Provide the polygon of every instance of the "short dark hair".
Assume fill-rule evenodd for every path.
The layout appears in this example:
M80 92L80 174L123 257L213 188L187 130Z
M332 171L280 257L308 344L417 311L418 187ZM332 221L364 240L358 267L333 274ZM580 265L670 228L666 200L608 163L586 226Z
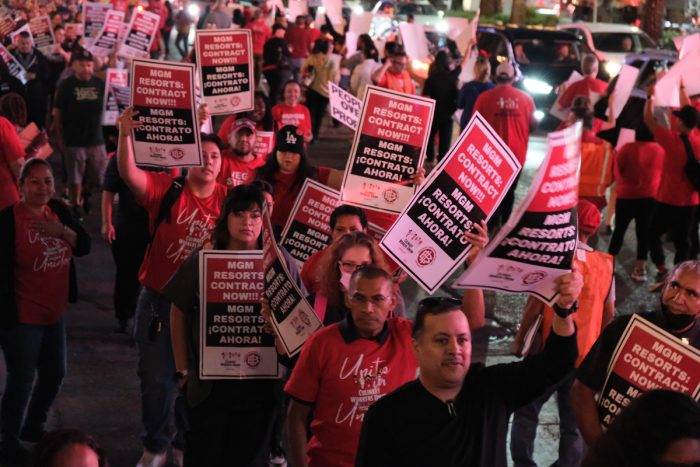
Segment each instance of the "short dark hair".
M356 216L358 217L363 228L366 229L368 225L368 221L364 210L360 208L355 206L345 205L341 205L334 209L330 217L330 226L332 231L337 223L337 219L341 216Z
M96 441L92 436L80 430L72 428L66 428L47 433L36 446L32 454L29 464L30 467L43 467L53 465L54 458L61 450L71 445L84 445L94 451L98 458L99 467L108 467L108 462L105 454Z
M461 311L463 301L450 297L437 296L439 297L429 297L424 299L419 302L415 318L413 323L412 334L414 338L417 338L424 328L426 315L437 315L453 311L459 310Z
M326 39L317 39L314 43L312 51L313 54L327 54L330 49L330 42Z
M216 144L220 151L222 150L223 146L223 144L220 138L214 133L206 133L202 132L201 131L200 136L201 143L207 142L211 142L215 144Z
M19 178L19 183L23 183L30 174L36 167L41 166L48 168L53 175L53 172L50 164L46 159L32 158L24 163L20 171Z
M220 214L212 233L212 241L214 245L214 249L221 250L226 249L230 235L228 229L228 215L231 213L249 210L253 207L257 206L262 210L265 201L263 193L259 186L249 185L238 185L229 191L223 203Z
M249 185L257 187L264 193L268 193L273 196L274 196L274 188L272 184L265 180L259 179L258 179L249 183Z
M272 32L273 34L277 31L281 29L286 30L286 27L283 25L279 23L275 23L272 27Z
M24 30L19 33L18 36L24 39L32 38L31 34L28 31Z
M382 278L387 281L393 283L393 279L390 273L384 269L373 264L369 264L359 268L352 274L350 282L352 284L357 280L361 279L359 278L370 280L375 279Z

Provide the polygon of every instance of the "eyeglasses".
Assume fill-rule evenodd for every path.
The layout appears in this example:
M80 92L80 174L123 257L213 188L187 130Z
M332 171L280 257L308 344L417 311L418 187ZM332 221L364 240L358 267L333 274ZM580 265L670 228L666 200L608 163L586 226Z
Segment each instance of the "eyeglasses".
M398 66L407 66L408 62L407 61L403 61L397 60L392 59L391 61L393 65Z
M359 305L364 305L369 302L374 306L382 306L387 303L390 298L382 295L375 295L371 297L365 297L363 294L356 293L349 297L351 301L352 301Z
M370 264L372 264L368 262L359 264L353 263L355 262L338 261L338 264L341 270L347 273L352 273L361 268Z

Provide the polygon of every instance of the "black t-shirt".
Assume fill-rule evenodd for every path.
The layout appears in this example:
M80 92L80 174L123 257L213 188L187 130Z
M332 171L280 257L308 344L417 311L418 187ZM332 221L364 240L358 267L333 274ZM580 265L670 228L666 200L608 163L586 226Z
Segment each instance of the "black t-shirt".
M274 65L279 69L283 69L288 68L288 59L291 54L289 50L286 42L284 39L274 37L265 42L263 49L263 67Z
M104 176L103 189L112 193L118 194L119 201L116 214L113 218L113 224L115 228L117 238L129 238L147 240L149 237L149 225L148 212L141 206L136 201L132 193L119 175L117 164L117 158L115 154L109 161Z
M86 81L80 81L74 76L70 76L60 83L57 90L54 106L62 111L62 119L64 144L67 146L86 147L104 144L101 125L104 85L101 79L94 77Z
M481 363L472 365L465 379L462 389L452 404L444 403L425 389L419 380L408 383L384 397L371 406L364 419L356 461L357 467L461 467L465 466L506 467L506 435L511 412L533 400L544 392L546 388L560 380L573 369L577 353L576 336L562 337L552 333L542 353L521 362L484 367Z

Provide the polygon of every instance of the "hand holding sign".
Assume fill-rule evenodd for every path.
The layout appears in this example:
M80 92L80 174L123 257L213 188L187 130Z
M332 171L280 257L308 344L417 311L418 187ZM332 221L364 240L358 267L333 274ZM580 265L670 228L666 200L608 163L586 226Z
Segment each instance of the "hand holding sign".
M140 112L134 110L133 107L130 106L119 116L117 122L120 135L130 136L132 131L141 127L142 123L136 118Z
M466 260L467 265L471 264L483 248L485 248L489 240L487 223L483 218L479 224L475 223L474 222L473 227L477 232L465 231L463 235L465 240L471 244L472 248L467 255Z
M572 265L572 271L564 274L555 279L555 283L557 287L558 297L556 303L561 307L566 309L570 308L578 298L581 292L583 285L583 279L574 262Z

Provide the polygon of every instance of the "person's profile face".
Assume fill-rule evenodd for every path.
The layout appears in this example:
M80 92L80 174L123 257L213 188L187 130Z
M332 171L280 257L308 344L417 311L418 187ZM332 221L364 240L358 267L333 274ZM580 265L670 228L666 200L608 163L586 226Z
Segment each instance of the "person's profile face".
M662 293L662 302L672 314L682 314L696 316L700 313L700 275L690 270L676 270L665 286Z
M414 350L419 364L421 377L434 387L446 389L460 387L470 367L472 346L471 341L471 334L467 319L461 309L438 314L426 314L423 329L414 341Z

